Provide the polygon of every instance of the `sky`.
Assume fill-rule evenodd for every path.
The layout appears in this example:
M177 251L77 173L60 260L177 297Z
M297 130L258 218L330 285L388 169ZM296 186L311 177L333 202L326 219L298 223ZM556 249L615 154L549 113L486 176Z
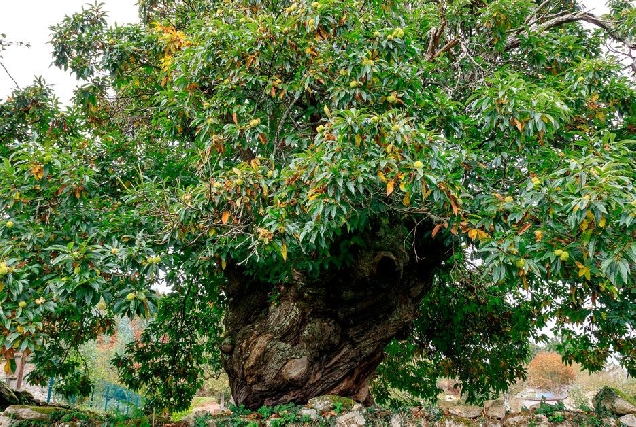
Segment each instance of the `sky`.
M88 4L89 0L0 0L0 33L5 33L8 40L27 42L31 44L31 48L15 46L10 47L1 54L0 60L21 88L33 83L34 76L43 76L48 83L53 84L54 89L61 101L66 103L72 96L73 88L79 83L73 76L51 65L51 46L47 44L50 34L49 27L62 21L63 17L79 11ZM109 12L108 21L110 25L117 24L121 25L138 21L136 0L98 0L105 4L104 9ZM15 87L14 83L4 70L0 67L0 102L8 97ZM585 5L594 13L601 14L606 12L603 0L584 0Z
M21 87L29 86L36 76L44 76L45 81L54 85L54 89L60 99L65 103L71 98L73 89L77 84L76 78L52 65L52 47L47 44L50 34L49 27L60 23L65 16L81 11L82 7L94 2L94 0L0 0L0 33L6 34L8 41L30 42L30 47L11 46L1 53L0 61ZM105 5L103 9L109 12L107 19L110 25L138 22L136 0L98 0ZM15 87L14 82L0 66L0 101L7 98Z

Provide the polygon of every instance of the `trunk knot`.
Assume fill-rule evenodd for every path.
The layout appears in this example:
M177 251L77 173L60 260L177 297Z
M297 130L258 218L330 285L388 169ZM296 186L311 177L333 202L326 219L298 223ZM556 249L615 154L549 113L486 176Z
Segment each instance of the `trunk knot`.
M226 337L222 342L220 348L221 352L225 354L229 354L233 351L235 346L233 341L230 337Z
M382 251L377 254L374 260L375 270L375 275L379 280L384 281L401 277L401 266L397 258L390 252Z

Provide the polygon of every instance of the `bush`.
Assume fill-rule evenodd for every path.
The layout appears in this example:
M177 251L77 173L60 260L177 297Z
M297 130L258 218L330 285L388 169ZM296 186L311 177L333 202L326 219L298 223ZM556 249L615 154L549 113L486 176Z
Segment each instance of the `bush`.
M560 355L556 353L547 352L537 353L528 366L528 384L532 386L545 390L556 390L573 382L576 376L575 370L570 366L564 364Z

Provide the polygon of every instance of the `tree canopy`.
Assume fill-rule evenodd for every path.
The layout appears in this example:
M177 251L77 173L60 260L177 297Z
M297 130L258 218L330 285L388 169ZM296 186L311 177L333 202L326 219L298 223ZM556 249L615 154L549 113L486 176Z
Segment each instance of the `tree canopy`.
M63 108L43 81L17 91L0 105L0 353L10 371L16 351L35 352L38 368L33 379L73 375L82 365L73 348L112 329L114 315L156 315L143 337L115 362L128 386L147 389L150 406L184 408L200 383L200 366L209 363L235 364L234 327L250 313L233 309L240 296L262 294L270 314L295 289L308 294L337 275L355 278L328 289L343 307L360 303L362 292L418 300L370 364L371 371L383 359L372 387L378 400L390 401L390 388L406 389L415 396L435 396L435 377L458 377L470 399L501 391L523 374L530 339L542 339L547 327L566 338L559 349L564 359L596 371L614 354L632 375L636 372L635 312L636 270L636 103L631 53L636 47L636 10L628 1L610 0L608 15L595 16L574 1L489 0L417 2L379 1L218 1L142 0L139 24L108 28L101 5L90 6L52 28L53 63L82 79L71 106ZM170 294L159 299L152 285L169 285ZM395 318L407 306L396 302ZM87 384L77 381L78 394Z

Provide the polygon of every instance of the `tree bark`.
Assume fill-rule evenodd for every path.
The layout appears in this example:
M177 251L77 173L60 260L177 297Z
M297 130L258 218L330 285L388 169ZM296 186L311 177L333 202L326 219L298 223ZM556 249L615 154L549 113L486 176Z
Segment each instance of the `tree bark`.
M236 404L252 409L291 402L303 404L316 395L333 394L351 398L365 404L373 404L368 383L382 358L385 346L395 337L405 336L417 314L419 302L432 285L434 271L448 255L448 250L438 241L429 238L407 252L403 240L393 238L394 244L378 233L373 244L355 254L354 261L348 267L326 271L317 279L309 280L300 272L294 271L290 281L276 289L244 274L238 268L229 266L227 294L226 337L221 346L224 367L229 376L232 395Z

